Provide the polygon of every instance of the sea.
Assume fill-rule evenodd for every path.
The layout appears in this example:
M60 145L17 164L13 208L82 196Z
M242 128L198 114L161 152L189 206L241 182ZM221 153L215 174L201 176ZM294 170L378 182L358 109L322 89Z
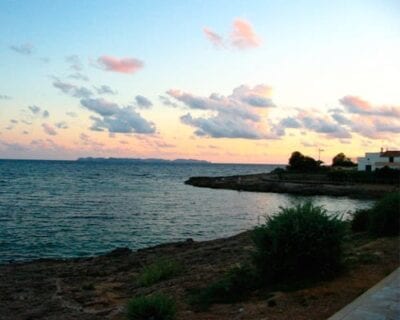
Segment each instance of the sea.
M43 258L64 258L100 255L119 247L137 249L168 242L181 241L190 238L198 241L230 236L253 227L264 222L266 217L275 213L283 206L288 206L310 199L316 204L324 206L330 214L338 214L346 218L350 211L371 206L371 201L321 196L306 197L284 194L249 192L200 188L183 184L190 176L219 176L271 172L277 165L251 165L195 163L145 163L101 161L96 162L70 161L0 160L0 263L20 262Z

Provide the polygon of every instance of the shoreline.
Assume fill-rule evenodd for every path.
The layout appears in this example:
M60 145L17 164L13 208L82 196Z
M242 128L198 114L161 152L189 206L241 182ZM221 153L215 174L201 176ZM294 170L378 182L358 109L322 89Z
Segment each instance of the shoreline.
M230 237L204 241L189 240L162 244L134 251L127 248L118 248L104 255L94 257L61 259L45 259L0 265L0 314L5 315L4 320L41 319L121 320L126 319L123 311L127 301L134 296L162 292L171 296L177 301L178 311L178 320L221 320L242 319L255 320L269 315L269 319L318 319L327 318L355 299L358 295L371 287L398 266L398 237L390 238L370 239L357 236L348 243L346 256L352 263L352 268L332 280L315 284L310 287L290 292L272 292L267 299L261 292L254 292L245 301L231 304L215 304L207 311L196 312L187 301L188 293L195 288L203 287L221 277L230 268L250 261L254 246L250 237L250 231L245 231ZM182 272L174 278L145 287L138 284L137 280L144 267L160 258L164 257L178 262L182 267Z
M191 177L185 181L185 184L197 187L256 192L262 192L285 193L299 195L310 196L321 195L337 197L346 197L358 199L365 199L370 198L377 199L388 193L400 190L399 186L387 184L377 184L355 183L340 182L323 180L323 179L318 180L319 176L313 179L313 175L305 175L305 179L282 179L277 174L265 173L259 174L241 175L214 177Z

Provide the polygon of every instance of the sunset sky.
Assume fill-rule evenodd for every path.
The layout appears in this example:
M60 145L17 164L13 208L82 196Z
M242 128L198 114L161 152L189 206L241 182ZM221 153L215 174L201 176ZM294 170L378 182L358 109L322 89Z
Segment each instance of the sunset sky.
M0 6L0 158L33 159L74 159L85 156L159 158L190 158L233 163L286 163L291 152L296 150L318 158L318 148L322 148L321 159L328 163L339 151L353 158L383 148L400 149L400 2L395 0L295 1L207 0L113 1L49 0L13 1L1 0Z

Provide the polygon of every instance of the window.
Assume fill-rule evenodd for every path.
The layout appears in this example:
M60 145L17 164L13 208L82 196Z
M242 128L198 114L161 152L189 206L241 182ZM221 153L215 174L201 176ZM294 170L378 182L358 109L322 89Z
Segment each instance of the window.
M392 163L394 162L394 157L389 157L389 162Z

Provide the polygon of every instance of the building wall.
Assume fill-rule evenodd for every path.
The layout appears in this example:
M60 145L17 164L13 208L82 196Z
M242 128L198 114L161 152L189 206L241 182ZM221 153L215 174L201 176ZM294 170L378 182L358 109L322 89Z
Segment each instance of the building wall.
M383 166L388 166L392 168L400 169L400 157L394 157L393 162L394 163L390 163L388 157L380 157L381 153L379 152L377 153L367 153L366 152L365 157L362 157L358 158L357 164L358 168L358 171L366 171L366 168L369 164L371 167L371 171L375 171L375 169L379 169L385 167Z

